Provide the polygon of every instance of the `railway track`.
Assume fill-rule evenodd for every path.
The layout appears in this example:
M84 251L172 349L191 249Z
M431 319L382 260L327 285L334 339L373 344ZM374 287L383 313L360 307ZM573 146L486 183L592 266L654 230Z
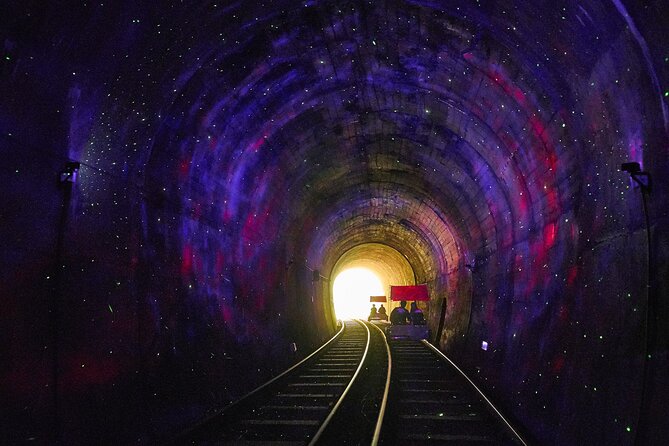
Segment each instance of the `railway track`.
M466 445L489 444L526 446L525 442L476 386L444 355L425 341L393 340L388 343L382 330L376 325L361 321L345 321L340 331L329 341L310 356L170 444L175 445L235 445L282 446L326 444L349 445Z
M282 446L324 444L344 441L353 444L369 444L376 428L379 412L373 400L378 399L376 395L382 395L385 388L386 376L381 376L381 392L377 391L379 384L365 392L367 386L356 382L359 376L365 375L365 384L369 383L379 368L365 361L373 356L378 365L378 349L386 344L375 328L361 321L345 321L340 332L321 348L298 364L208 420L172 444L177 445L273 445ZM358 429L343 429L348 415L340 409L352 410L351 402L363 396L366 392L371 403L367 411L367 423L358 423ZM348 393L355 394L355 398L345 400ZM370 346L372 338L376 338L375 346Z
M458 367L439 351L426 341L404 340L395 340L390 342L393 372L391 390L391 398L384 425L382 444L421 445L527 445L503 416Z

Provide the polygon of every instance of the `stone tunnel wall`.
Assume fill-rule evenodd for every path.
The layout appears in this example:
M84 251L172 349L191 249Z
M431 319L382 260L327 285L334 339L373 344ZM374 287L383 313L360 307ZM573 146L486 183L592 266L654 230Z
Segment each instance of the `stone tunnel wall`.
M641 192L619 169L620 163L636 157L638 147L644 153L642 165L656 175L666 169L666 121L647 118L664 114L649 76L632 69L646 63L640 58L637 41L627 32L620 33L606 50L592 56L590 68L569 78L572 95L584 97L565 117L563 129L548 127L541 136L558 147L570 140L583 142L583 149L572 155L574 170L563 175L558 165L556 183L559 193L557 210L551 194L535 197L534 208L542 210L542 223L517 233L512 243L498 245L496 250L480 254L473 270L472 319L463 350L455 349L452 354L503 404L530 429L529 437L543 444L632 443L639 429L654 425L656 430L639 441L655 444L662 436L654 410L661 410L660 395L666 395L666 386L657 374L666 369L666 347L660 339L666 331L663 275L666 260L652 259L651 300L656 299L650 327L646 327L648 264ZM653 191L649 203L653 236L652 252L658 253L664 250L667 213L660 210L667 197L665 186ZM641 413L645 367L655 373L646 391L658 394L648 395ZM656 360L644 365L646 336L659 336L648 354ZM625 135L627 146L620 147L620 135ZM618 85L636 85L635 89L621 89ZM558 154L558 164L568 159Z
M136 9L131 3L113 5L99 17L91 17L84 5L65 10L37 3L17 5L14 15L2 13L4 47L0 112L2 167L2 283L2 362L0 385L4 408L0 436L6 444L53 444L57 428L65 444L155 444L246 393L305 355L332 333L333 327L325 324L324 309L311 307L311 272L303 265L291 265L276 233L280 213L252 208L263 203L240 203L240 215L226 216L211 188L219 173L210 171L211 153L191 153L179 145L194 138L180 114L169 114L172 89L162 83L169 74L148 61L149 55L139 48L141 20L160 11ZM58 174L71 159L81 162L77 183L70 188L58 184ZM294 294L286 292L288 282L297 281Z
M442 330L435 338L536 442L543 444L632 444L639 430L648 444L665 435L669 274L667 160L667 17L661 2L588 1L573 3L439 2L278 2L271 6L243 2L140 5L132 1L67 7L33 1L12 3L0 20L3 48L0 112L2 283L0 386L6 412L0 435L11 443L51 444L57 430L67 444L157 442L246 392L313 348L335 330L327 279L314 280L314 270L328 271L345 250L361 243L385 243L404 254L434 295L427 316L432 330L440 328L442 301L447 305ZM645 231L640 192L618 168L623 161L639 161L655 180L648 204L653 238L651 257L651 313L647 324ZM81 162L78 180L70 189L56 180L68 161ZM641 407L644 371L648 371L645 406Z

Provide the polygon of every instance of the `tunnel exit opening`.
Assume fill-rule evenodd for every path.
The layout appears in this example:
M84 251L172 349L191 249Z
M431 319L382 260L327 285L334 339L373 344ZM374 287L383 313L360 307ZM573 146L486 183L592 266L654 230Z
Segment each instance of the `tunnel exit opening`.
M369 316L371 307L370 296L388 296L384 304L388 314L397 303L390 301L390 286L395 285L414 285L416 281L414 269L405 256L395 249L387 245L379 243L365 243L355 246L347 251L337 260L330 276L334 278L330 290L332 301L332 307L336 319L360 318L365 319ZM380 308L381 302L376 302L376 307Z
M366 268L357 268L347 269L338 274L333 283L333 302L336 319L348 319L359 318L364 319L368 317L370 306L370 296L383 295L384 291L380 278L372 271Z

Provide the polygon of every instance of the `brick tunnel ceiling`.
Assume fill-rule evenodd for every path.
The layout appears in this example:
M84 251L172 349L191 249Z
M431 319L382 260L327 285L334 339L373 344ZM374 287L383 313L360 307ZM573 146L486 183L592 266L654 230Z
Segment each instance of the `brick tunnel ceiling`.
M339 266L368 257L367 265L406 283L427 283L431 299L422 306L433 343L456 357L545 444L613 444L636 429L641 395L665 397L651 387L640 390L647 354L653 341L651 292L667 296L667 152L669 63L666 2L621 0L543 1L450 0L290 1L69 2L9 1L0 21L4 48L0 68L7 81L0 83L0 140L7 194L0 221L5 232L6 316L10 362L1 376L17 414L6 426L38 425L49 430L47 390L68 404L60 418L68 431L90 434L81 444L100 443L98 432L128 430L155 419L155 430L235 400L326 339L336 330L329 285ZM647 232L641 192L619 166L632 160L653 177ZM82 163L76 182L58 188L54 176L69 160ZM666 341L666 300L658 300L657 339ZM50 380L48 355L64 374ZM653 264L646 233L658 238ZM115 422L106 417L111 403L121 415ZM134 415L150 404L155 416ZM111 444L137 443L132 434Z
M633 141L634 129L612 137L606 119L618 105L639 101L630 90L610 91L619 81L632 84L639 71L624 70L634 58L643 69L634 40L629 35L629 54L612 55L589 88L571 81L592 72L592 60L618 32L622 14L615 19L594 21L603 6L589 1L570 12L577 20L560 20L565 8L547 8L536 21L537 8L529 2L508 7L493 1L483 5L467 2L390 2L380 3L279 2L252 6L243 1L229 5L173 6L169 9L128 13L116 35L127 48L127 54L111 46L101 53L121 61L107 98L98 98L104 110L82 152L84 161L111 170L127 161L114 147L146 148L137 165L148 188L174 201L198 219L231 229L231 240L237 240L237 256L243 258L249 245L267 243L269 234L279 234L289 243L297 244L313 268L332 265L340 253L364 241L385 243L422 265L421 282L538 234L548 250L557 238L556 219L576 207L574 193L590 175L579 164L597 158L594 142L605 142L614 155L600 161L612 165L597 168L613 171L621 161L640 160L642 142ZM124 123L128 101L140 122ZM89 30L104 28L101 16L86 25ZM182 228L183 240L198 239L188 226ZM620 78L603 87L607 69ZM582 123L584 112L602 119ZM566 219L561 228L575 232Z
M203 215L223 203L224 218L253 233L262 224L294 235L306 233L314 265L321 262L326 250L341 251L362 241L387 243L403 252L424 249L414 255L433 257L443 270L468 261L467 257L528 236L528 231L545 226L568 206L571 180L577 159L572 120L582 97L565 86L572 72L559 69L567 64L575 71L586 68L599 43L591 32L584 36L578 23L538 33L537 27L550 27L554 20L533 21L534 7L498 11L488 23L477 22L480 6L452 3L446 9L390 2L383 7L344 3L339 7L309 3L299 7L286 8L276 4L253 9L239 3L226 8L209 7L197 18L201 31L190 42L162 48L175 62L167 67L175 87L162 116L148 166L175 165L181 188L202 189L201 202L193 203ZM155 62L149 54L137 73L156 73ZM169 33L169 23L142 25ZM167 43L157 35L155 47ZM137 98L138 109L145 98Z

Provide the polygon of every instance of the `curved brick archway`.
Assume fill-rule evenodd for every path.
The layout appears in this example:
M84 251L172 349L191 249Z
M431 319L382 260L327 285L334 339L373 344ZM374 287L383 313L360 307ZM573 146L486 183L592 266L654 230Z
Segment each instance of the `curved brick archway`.
M12 4L0 20L4 52L0 90L0 140L3 156L3 294L8 311L1 317L8 360L0 372L11 415L5 438L51 442L55 423L68 443L153 441L195 422L211 409L230 402L280 370L331 334L334 324L329 298L330 282L340 256L366 244L382 244L399 252L411 264L417 283L429 283L432 299L426 316L440 348L451 353L539 444L625 444L662 437L665 387L659 379L667 365L667 186L662 180L667 171L667 16L663 2L601 1L565 2L305 1L268 2L184 2L152 5L124 2L62 6L29 1ZM648 260L641 194L619 165L637 161L655 180L648 204L655 249ZM53 180L68 160L82 163L70 195Z

